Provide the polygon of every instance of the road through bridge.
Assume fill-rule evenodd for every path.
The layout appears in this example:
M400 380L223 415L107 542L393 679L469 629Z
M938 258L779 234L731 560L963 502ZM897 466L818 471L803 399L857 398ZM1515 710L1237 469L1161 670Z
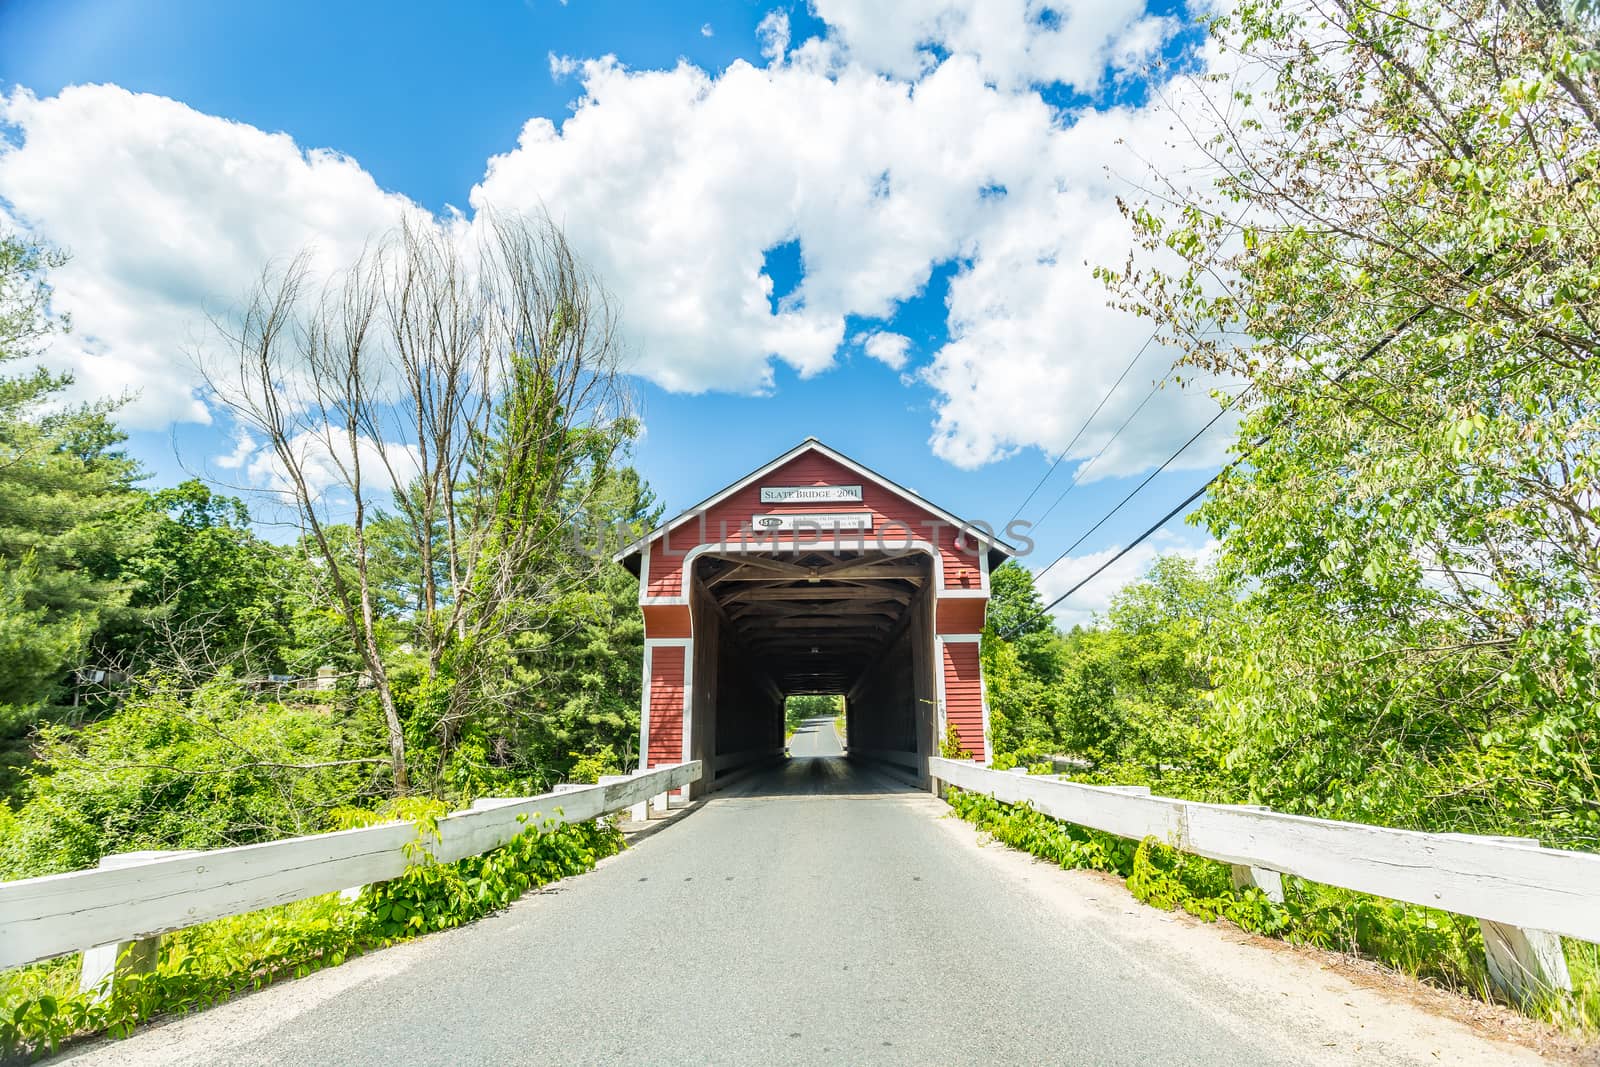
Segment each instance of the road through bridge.
M809 721L791 740L792 759L655 820L628 850L586 875L558 882L477 924L400 945L108 1043L72 1050L61 1061L78 1065L499 1064L1079 1063L1095 1065L1514 1062L1525 1053L1478 1037L1464 1027L1360 986L1312 960L1137 905L1120 886L1085 872L1065 872L997 847L987 847L938 800L890 771L847 761L830 719Z

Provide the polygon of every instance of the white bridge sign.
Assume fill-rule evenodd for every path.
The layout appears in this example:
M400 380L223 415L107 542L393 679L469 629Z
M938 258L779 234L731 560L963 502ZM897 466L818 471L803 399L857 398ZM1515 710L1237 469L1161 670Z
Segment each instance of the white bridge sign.
M845 486L790 486L760 487L760 502L764 504L808 503L859 503L863 501L862 485Z
M837 531L871 531L873 515L869 512L851 512L847 513L813 513L756 515L752 516L752 527L756 532L805 530L826 533Z

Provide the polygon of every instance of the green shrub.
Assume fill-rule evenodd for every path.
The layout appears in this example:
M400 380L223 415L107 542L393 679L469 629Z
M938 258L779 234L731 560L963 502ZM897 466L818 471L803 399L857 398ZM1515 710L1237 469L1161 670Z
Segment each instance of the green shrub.
M382 761L361 762L382 746L357 717L347 717L322 704L259 699L234 679L222 677L189 693L163 678L141 684L115 713L75 730L50 725L40 728L37 759L27 770L22 807L0 818L0 878L19 878L91 867L107 853L143 849L209 849L329 830L328 808L359 801L384 773Z
M603 822L532 827L498 849L453 863L435 863L426 852L444 806L423 800L394 806L414 814L420 831L408 870L399 878L367 887L355 902L332 894L192 927L164 937L156 971L123 977L116 982L113 996L101 1000L77 991L80 956L64 956L0 974L0 1059L53 1052L68 1038L99 1032L126 1037L139 1023L159 1015L198 1010L285 977L300 977L370 949L426 933L462 925L509 905L529 889L588 870L623 847L621 832ZM381 814L344 812L340 819L349 824L383 820Z

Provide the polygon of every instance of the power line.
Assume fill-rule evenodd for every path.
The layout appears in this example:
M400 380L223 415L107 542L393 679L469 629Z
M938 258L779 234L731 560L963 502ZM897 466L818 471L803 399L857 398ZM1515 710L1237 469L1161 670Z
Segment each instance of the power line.
M1160 530L1164 525L1210 490L1223 476L1246 460L1293 417L1290 412L1256 437L1240 454L1154 524L1090 573L1033 615L1019 622L1012 635L1036 619L1046 616L1058 605L1082 588L1137 546ZM1207 430L1250 389L1252 385L1239 392L1204 426L1114 508L1047 567L1035 574L1035 579L1058 563L1135 495ZM1372 359L1421 318L1431 307L1425 306L1413 312L1370 346L1355 360L1330 380L1334 384L1340 384L1357 369Z
M1155 395L1163 383L1164 379L1156 382L1136 407L1091 459L1078 468L1071 483L1039 517L1033 524L1035 528L1043 523L1044 519L1066 498L1086 474L1132 422Z
M1105 394L1065 448L1061 452L1007 521L1007 526L1016 519L1074 447L1112 396L1158 335L1159 326L1149 336L1134 354L1111 387Z
M1182 445L1104 515L1082 534L1047 566L1035 574L1036 579L1061 562L1122 508L1219 421L1252 387L1248 386L1232 397L1198 430Z
M1059 604L1085 586L1142 542L1152 536L1174 517L1187 508L1208 491L1230 467L1225 467L1178 505L1169 511L1152 526L1088 575L1041 609L1039 616L1046 615Z

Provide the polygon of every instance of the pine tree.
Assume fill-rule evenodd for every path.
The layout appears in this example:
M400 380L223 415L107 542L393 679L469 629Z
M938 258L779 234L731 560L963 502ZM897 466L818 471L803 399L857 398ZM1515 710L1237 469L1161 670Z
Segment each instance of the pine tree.
M121 558L144 534L136 490L137 466L119 449L124 439L108 418L113 405L66 406L61 395L72 379L38 368L0 373L0 726L12 731L30 724L41 708L59 695L72 670L81 664L99 627L125 609L131 585L122 574ZM0 237L0 366L8 369L35 357L44 338L67 324L51 315L46 272L64 261L40 244L13 235Z

